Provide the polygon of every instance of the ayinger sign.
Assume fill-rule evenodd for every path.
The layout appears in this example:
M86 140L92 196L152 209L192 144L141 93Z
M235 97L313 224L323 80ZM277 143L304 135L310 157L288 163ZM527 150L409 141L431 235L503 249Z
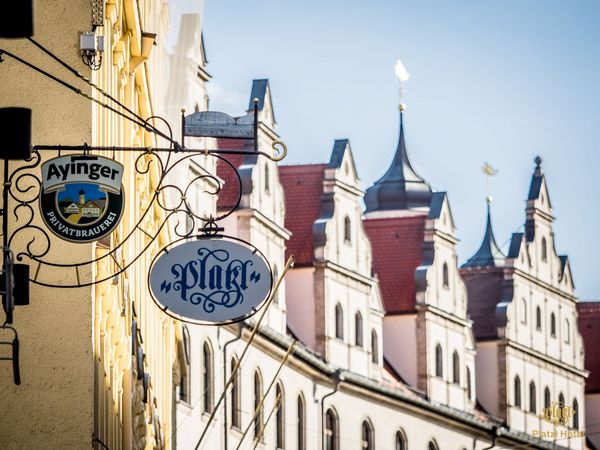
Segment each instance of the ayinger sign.
M160 252L154 261L149 276L149 286L155 300L166 313L177 319L192 322L226 323L246 318L255 313L270 294L273 282L269 265L261 253L249 244L233 238L225 237L201 237L196 240L185 242Z
M123 198L121 182L124 170L122 165L113 160L98 156L84 155L71 155L51 159L42 164L42 192L40 196L40 206L43 219L50 230L63 239L80 243L96 241L110 233L120 221L123 209Z

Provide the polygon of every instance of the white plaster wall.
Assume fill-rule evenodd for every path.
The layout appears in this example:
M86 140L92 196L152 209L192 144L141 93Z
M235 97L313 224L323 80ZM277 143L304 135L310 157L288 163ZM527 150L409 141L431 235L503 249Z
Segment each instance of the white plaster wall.
M315 314L314 291L314 268L300 268L290 271L286 278L286 282L285 295L287 307L287 318L289 327L305 344L314 349L316 347L315 334Z
M416 326L416 315L412 314L406 315L386 316L383 320L383 351L385 357L393 367L410 386L417 386L417 359Z
M478 342L475 362L476 386L477 398L484 408L493 415L500 417L504 414L499 410L498 401L498 374L499 369L498 365L497 346L497 342ZM511 391L511 386L509 383L509 396Z

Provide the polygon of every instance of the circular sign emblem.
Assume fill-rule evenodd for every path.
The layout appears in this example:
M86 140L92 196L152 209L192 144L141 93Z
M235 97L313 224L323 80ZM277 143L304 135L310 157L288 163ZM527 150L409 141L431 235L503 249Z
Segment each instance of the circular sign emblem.
M162 310L174 318L188 322L221 324L235 322L253 315L270 295L273 281L269 265L263 255L256 248L245 242L234 238L233 237L201 237L193 241L188 241L167 249L163 248L153 262L149 275L149 287L155 301Z
M111 232L119 222L122 215L124 202L121 183L123 172L123 166L115 161L97 156L78 155L54 158L42 164L42 192L40 196L40 205L43 219L50 230L63 239L73 242L83 243L97 241Z

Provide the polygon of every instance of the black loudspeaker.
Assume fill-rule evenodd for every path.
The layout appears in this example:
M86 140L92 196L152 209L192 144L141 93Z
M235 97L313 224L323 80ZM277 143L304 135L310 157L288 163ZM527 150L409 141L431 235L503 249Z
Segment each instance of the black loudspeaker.
M25 38L33 36L33 0L18 0L10 3L10 9L6 3L2 5L2 12L0 15L0 37L5 38Z
M31 157L31 109L16 107L8 107L6 108L0 108L0 135L3 139L0 143L0 159L17 160L24 160Z
M13 264L13 292L14 302L15 306L22 306L30 304L29 295L29 265L25 264Z

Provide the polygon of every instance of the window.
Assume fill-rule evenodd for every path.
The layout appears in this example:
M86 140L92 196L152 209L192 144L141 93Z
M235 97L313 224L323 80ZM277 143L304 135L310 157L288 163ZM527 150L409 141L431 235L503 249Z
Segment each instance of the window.
M561 408L565 406L565 402L563 393L561 392L559 395L558 402L559 400L559 407L561 407Z
M299 394L297 401L297 450L306 450L306 420L305 403L302 394Z
M431 440L428 445L428 450L439 450L439 448L435 440Z
M446 262L444 262L442 272L443 286L444 288L448 288L449 286L449 281L448 266Z
M284 395L283 388L279 382L276 386L276 449L284 449L284 433L285 429L284 406Z
M362 422L362 431L361 429L362 441L361 439L362 444L361 448L364 450L374 450L374 435L372 427L370 423L366 420Z
M537 306L536 309L536 330L541 330L541 310L539 306Z
M344 240L348 242L351 242L351 221L350 219L347 215L344 219Z
M579 418L578 420L579 414L578 407L578 403L577 399L574 399L572 404L573 408L573 428L577 430L579 430Z
M549 408L550 406L551 400L550 391L548 387L547 386L544 390L544 408Z
M460 384L460 374L459 357L458 353L454 350L453 357L453 383Z
M254 432L254 439L258 439L262 437L263 419L264 421L263 412L263 407L262 402L263 394L262 379L259 370L257 369L254 375L254 406L253 410L255 411Z
M435 375L439 377L443 377L443 358L442 349L440 344L437 344L435 350Z
M264 189L266 193L269 193L270 191L269 169L269 168L266 162L265 164L264 167Z
M335 308L335 337L339 339L343 339L344 336L343 331L343 311L342 306L338 303Z
M355 345L359 347L363 347L363 323L362 316L360 312L355 313Z
M556 337L556 323L555 314L553 313L551 313L550 320L550 331L551 337Z
M378 338L377 334L375 330L372 330L371 335L371 358L373 363L378 364L379 362L378 342Z
M407 450L407 444L406 439L404 433L400 430L396 432L395 439L395 450Z
M535 414L537 410L536 401L536 388L535 384L532 380L529 385L529 412L533 413Z
M325 450L339 450L338 420L336 414L331 408L327 410L325 420Z
M466 370L467 391L467 395L469 400L472 400L472 388L471 373L469 367L467 367Z
M240 384L240 371L238 365L239 361L235 356L231 360L231 372L232 376L231 393L231 425L237 428L241 428L240 399L241 399Z
M521 308L521 323L526 324L527 322L527 303L525 299L523 298L521 302L522 307Z
M565 319L565 331L564 329L565 337L565 343L570 343L570 323L568 319Z
M204 396L203 399L203 413L211 413L213 408L213 358L211 344L207 341L203 344L203 371L202 375Z
M542 237L541 246L541 258L543 262L546 262L547 260L547 243L545 237Z
M521 384L519 376L516 376L514 380L514 405L517 407L521 407Z

